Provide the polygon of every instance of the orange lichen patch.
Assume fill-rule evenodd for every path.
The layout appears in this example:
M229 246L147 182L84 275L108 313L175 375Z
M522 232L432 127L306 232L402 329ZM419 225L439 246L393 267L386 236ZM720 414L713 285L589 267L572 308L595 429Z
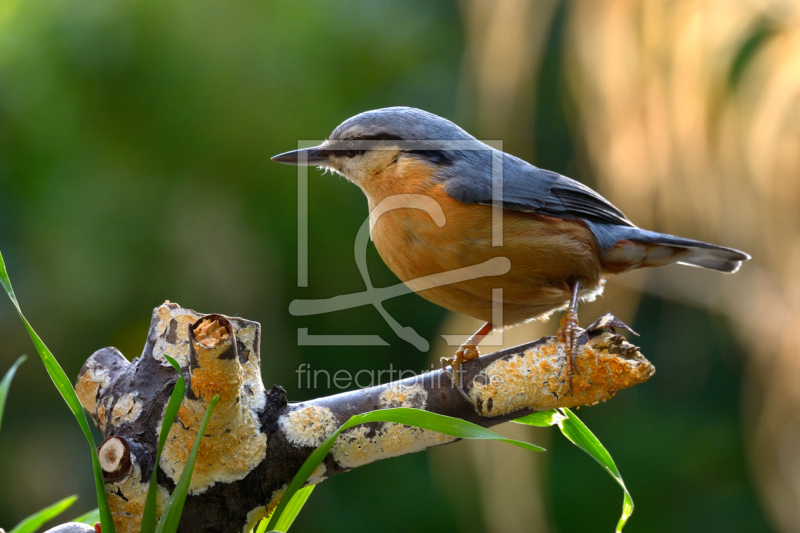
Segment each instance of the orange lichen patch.
M238 358L232 356L234 348L235 338L229 334L224 324L217 319L206 318L201 321L194 331L194 339L192 343L196 359L190 369L192 390L196 397L210 399L215 394L220 394L222 406L238 396L241 390L242 378L242 369Z
M114 405L111 416L111 423L116 426L123 422L131 423L138 419L142 411L142 405L137 399L138 395L135 393L129 393L120 397Z
M263 460L266 454L267 436L260 431L260 421L254 412L244 407L235 399L227 401L220 400L200 444L190 487L190 494L200 494L217 482L230 483L242 479ZM178 418L180 422L172 425L162 456L160 465L167 475L177 483L196 437L198 428L207 408L207 403L202 400L184 399L178 413Z
M374 433L369 427L359 426L340 434L331 450L331 455L342 467L353 468L384 459L421 451L434 446L452 442L455 438L433 431L392 423L385 423Z
M256 354L258 353L259 331L254 325L236 328L236 339L251 353L245 363L241 365L243 389L250 392L241 394L241 402L244 407L255 410L262 410L266 403L266 392L261 378L260 361Z
M271 499L268 503L266 507L267 514L269 514L277 507L281 500L285 492L289 485L285 485L277 490L273 495Z
M179 408L177 416L181 424L186 428L195 427L199 426L200 418L197 418L195 410L188 407L185 401Z
M164 328L168 325L173 315L172 314L173 309L169 301L165 301L158 309L157 313Z
M407 407L425 409L427 402L427 392L421 384L416 383L411 386L405 386L401 384L390 386L382 392L379 399L382 408Z
M155 329L156 341L153 347L153 356L165 366L169 366L169 362L161 355L166 354L172 357L182 366L186 366L188 362L188 346L189 340L188 327L196 321L198 317L175 305L165 301L157 310L159 321Z
M287 440L293 445L299 447L317 447L338 428L339 424L329 408L311 405L293 411L280 417L278 421L279 426L286 436Z
M107 368L106 368L96 359L92 356L85 365L85 370L76 383L75 390L83 407L93 416L97 410L97 397L100 391L110 384L111 378Z
M115 530L120 533L139 533L141 529L141 517L143 513L148 486L148 482L141 482L141 471L133 455L131 457L134 461L134 469L131 475L121 483L107 483L106 488L109 506L113 517ZM157 517L162 512L169 497L169 492L159 484L157 492Z
M622 337L608 333L595 338L590 350L586 352L584 357L578 359L578 367L581 373L580 379L573 381L573 388L577 401L582 404L596 403L600 399L592 400L604 391L608 391L610 397L617 391L644 382L654 374L655 368L637 352L635 347L626 342Z
M279 504L289 485L284 485L274 492L272 497L265 507L259 507L249 512L247 518L247 526L241 530L245 533L251 531L259 520L270 516L270 515Z
M163 337L175 347L194 354L190 368L192 399L185 398L178 412L179 423L173 424L160 463L161 467L176 483L182 471L210 399L217 393L220 399L200 445L190 488L190 494L199 494L217 482L230 483L242 479L263 460L266 454L267 437L261 430L258 409L266 403L265 392L261 381L258 357L258 325L244 327L240 338L240 331L231 331L240 321L211 317L201 320L191 333L189 328L199 317L181 313L186 311L163 305L158 311L162 322L169 314L170 330ZM241 341L238 348L249 354L246 364L233 355L234 343L237 338Z
M201 398L210 399L216 394L220 395L223 404L233 400L240 392L242 377L241 367L237 359L221 359L215 356L205 357L198 355L199 368L191 368L191 387L194 395Z
M654 367L620 336L610 333L604 333L593 338L580 348L577 360L578 373L572 377L572 394L569 389L569 368L564 351L564 345L551 338L546 342L511 358L500 359L492 363L474 379L469 394L482 416L500 416L522 409L544 410L577 405L590 405L612 397L617 391L645 381L655 372Z
M106 410L105 405L101 404L97 408L97 413L96 413L98 425L98 429L104 432L106 425Z
M101 387L101 383L92 371L87 371L81 376L76 384L75 389L81 404L91 416L97 412L97 395Z
M327 468L324 462L319 464L316 468L308 478L304 485L304 486L308 486L317 484L325 480L326 476Z
M268 517L266 507L262 506L254 509L249 512L246 519L246 526L242 530L243 533L247 533L253 531L255 527L261 519Z
M275 509L279 504L283 497L289 485L284 485L274 492L272 497L265 507L260 507L255 509L248 513L247 522L248 525L243 529L243 533L252 530L253 526L262 518L268 517Z
M230 335L228 332L226 327L217 320L204 319L194 330L194 336L196 341L207 347L213 346L223 339L227 339Z

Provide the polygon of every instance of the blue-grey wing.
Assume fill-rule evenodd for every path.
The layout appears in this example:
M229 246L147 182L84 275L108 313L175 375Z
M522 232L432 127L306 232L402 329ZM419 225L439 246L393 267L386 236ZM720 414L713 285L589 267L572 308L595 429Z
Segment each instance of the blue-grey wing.
M535 167L514 156L487 150L461 152L459 157L448 157L449 164L442 166L436 176L442 180L446 192L456 200L467 203L492 204L492 175L502 176L502 196L504 208L519 211L534 212L559 217L583 220L595 236L605 258L630 269L642 266L654 266L675 262L726 272L735 272L750 256L741 251L698 241L644 230L633 225L622 212L593 190L562 175Z
M452 159L452 164L443 168L438 174L448 195L461 202L491 204L493 196L493 175L502 177L502 203L505 208L518 211L535 212L563 218L578 218L596 222L630 226L634 226L618 208L587 186L554 172L538 168L516 157L498 151L483 150L479 151L460 152L459 157Z

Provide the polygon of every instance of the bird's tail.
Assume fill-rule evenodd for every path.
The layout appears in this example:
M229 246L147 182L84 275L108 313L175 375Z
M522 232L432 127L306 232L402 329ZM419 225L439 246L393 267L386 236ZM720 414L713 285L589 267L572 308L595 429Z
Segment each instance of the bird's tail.
M634 227L618 226L603 224L589 224L597 238L607 262L617 265L620 271L647 266L659 266L671 263L676 263L705 268L728 273L736 272L743 262L750 259L749 255L741 251L700 241L649 231Z
M700 267L728 273L734 273L739 269L743 261L750 259L749 255L738 250L699 241L677 237L665 234L655 234L656 237L651 244L676 248L687 251L677 256L677 263L687 265Z

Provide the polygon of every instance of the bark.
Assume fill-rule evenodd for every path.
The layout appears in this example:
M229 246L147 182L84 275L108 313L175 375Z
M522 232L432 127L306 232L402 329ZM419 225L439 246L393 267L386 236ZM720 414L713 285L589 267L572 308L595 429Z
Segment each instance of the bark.
M388 407L414 407L467 420L488 427L535 411L592 404L612 397L616 391L645 381L655 372L653 366L613 328L627 327L608 313L582 334L577 362L580 373L574 376L570 391L564 347L553 336L481 357L464 365L463 386L472 403L466 401L443 371L429 372L416 377L300 403L289 403L281 386L266 390L260 375L260 325L241 318L199 314L168 301L155 309L143 355L129 363L116 348L104 348L92 354L79 373L76 389L83 405L106 438L100 448L106 470L106 488L118 532L138 532L164 410L178 376L162 355L166 353L179 362L187 383L186 393L157 468L159 513L179 478L209 399L215 394L222 396L201 444L181 522L181 532L238 532L249 528L275 506L302 463L317 446L352 415ZM440 433L400 425L375 423L353 428L341 434L328 456L308 481L315 484L333 475L379 460L419 451L456 440Z

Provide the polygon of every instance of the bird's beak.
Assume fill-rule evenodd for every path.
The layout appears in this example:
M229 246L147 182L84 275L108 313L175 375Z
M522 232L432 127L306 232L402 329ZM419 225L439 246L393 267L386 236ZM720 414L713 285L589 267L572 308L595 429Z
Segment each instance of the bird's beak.
M314 166L323 165L329 162L329 158L327 153L319 147L312 147L283 153L272 157L271 160L279 163L298 166Z

